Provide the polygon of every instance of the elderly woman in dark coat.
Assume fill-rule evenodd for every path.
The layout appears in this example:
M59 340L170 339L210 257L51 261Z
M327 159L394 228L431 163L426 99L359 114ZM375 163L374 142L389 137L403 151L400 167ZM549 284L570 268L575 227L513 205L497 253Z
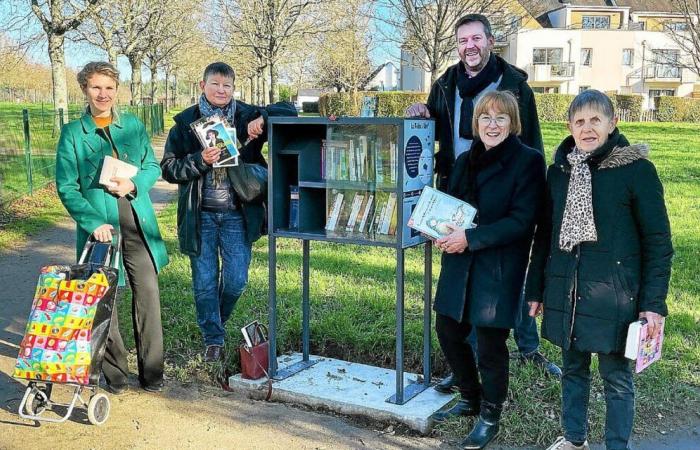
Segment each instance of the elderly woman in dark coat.
M453 372L462 397L459 403L449 411L436 413L435 420L439 421L451 415L479 415L479 420L462 444L464 448L475 449L483 448L496 435L503 404L507 397L509 353L506 344L510 329L514 328L521 305L520 298L537 216L544 196L545 180L545 160L539 152L521 143L517 136L521 128L516 99L509 91L486 93L475 106L473 126L478 135L469 152L462 154L457 160L449 181L448 194L464 200L477 207L476 227L465 231L456 229L449 235L436 241L437 247L443 250L442 267L437 287L434 308L437 313L436 328L441 347ZM471 346L464 338L476 327L478 359L478 369Z
M562 400L564 435L549 448L560 450L587 449L587 409L590 387L590 365L592 352L598 354L599 371L604 383L606 402L606 446L608 450L627 449L634 416L634 389L630 361L623 356L628 325L639 318L647 319L653 335L657 333L659 321L667 314L666 298L670 276L672 249L669 223L663 196L663 189L653 164L648 159L648 148L642 145L631 145L618 130L612 104L606 95L589 89L578 95L570 105L568 125L571 135L562 142L548 171L546 214L538 230L527 280L526 295L534 317L544 304L542 336L563 349Z

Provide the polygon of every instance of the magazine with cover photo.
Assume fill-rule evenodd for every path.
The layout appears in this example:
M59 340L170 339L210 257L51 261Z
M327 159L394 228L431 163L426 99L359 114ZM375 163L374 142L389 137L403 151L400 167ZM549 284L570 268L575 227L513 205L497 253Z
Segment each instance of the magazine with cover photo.
M451 233L451 229L446 224L462 229L475 228L473 221L477 211L472 205L442 192L427 185L423 190L412 214L407 224L409 227L435 239L443 237Z
M196 121L190 124L190 126L204 148L215 147L222 150L219 160L213 164L214 168L237 166L238 162L239 152L236 147L236 132L235 128L231 127L228 123L222 116L217 114L209 117L203 117Z

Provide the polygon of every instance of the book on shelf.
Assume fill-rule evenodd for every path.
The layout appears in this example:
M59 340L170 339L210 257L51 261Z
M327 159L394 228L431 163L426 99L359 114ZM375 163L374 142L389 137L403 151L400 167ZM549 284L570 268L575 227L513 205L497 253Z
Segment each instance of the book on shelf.
M344 197L343 202L340 210L337 222L334 227L333 231L337 233L341 233L345 231L350 218L352 212L354 196L354 192L350 191L344 191Z
M466 229L474 227L473 221L477 211L472 205L442 192L427 185L423 190L416 205L408 221L407 225L412 228L435 239L448 235L453 231L446 224L462 229Z
M350 214L347 223L345 227L345 231L350 233L354 231L356 226L358 217L364 200L364 193L357 192L354 196L350 209Z
M295 185L290 185L290 198L289 221L289 229L293 231L297 231L299 226L299 186Z
M643 319L633 322L629 325L625 349L625 357L635 361L635 372L639 373L653 363L661 358L662 347L664 338L664 329L665 319L662 317L659 325L660 329L655 339L649 335L649 330L647 320Z
M341 191L334 191L333 198L332 202L329 208L329 212L326 224L325 230L331 232L335 230L341 210L343 205L344 195Z
M390 227L392 219L396 212L396 208L397 204L396 202L397 198L395 192L390 192L387 200L386 205L381 221L378 233L385 235L389 235Z
M382 152L382 139L378 137L375 141L375 150L374 148L375 162L374 168L375 174L375 180L378 185L384 183L383 155Z
M100 173L99 183L105 186L112 187L117 186L116 182L110 181L111 178L133 178L138 172L138 168L133 165L108 155L104 157L102 169Z
M365 233L368 220L370 216L373 205L374 195L372 192L368 192L361 208L359 215L360 219L356 231L363 234Z

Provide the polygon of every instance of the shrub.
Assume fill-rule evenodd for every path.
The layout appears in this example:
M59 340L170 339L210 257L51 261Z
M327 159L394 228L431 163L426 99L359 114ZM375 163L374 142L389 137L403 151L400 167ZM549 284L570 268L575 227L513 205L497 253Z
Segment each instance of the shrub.
M700 99L687 98L666 96L662 96L655 99L656 108L658 121L669 122L700 122Z
M319 103L318 101L316 102L302 102L302 112L307 113L318 113L319 111Z
M363 97L369 96L378 97L377 116L384 117L400 117L404 116L405 109L410 105L416 102L426 103L428 94L419 92L403 91L360 91L355 94L348 92L323 94L319 100L319 109L322 116L336 115L337 116L359 116Z
M641 120L641 116L643 99L642 95L627 95L617 94L610 97L612 98L618 116L622 111L627 111L624 113L624 120L632 122L637 122Z
M568 94L535 94L535 99L537 107L538 116L540 121L556 121L560 122L568 120L567 114L568 108L575 96Z

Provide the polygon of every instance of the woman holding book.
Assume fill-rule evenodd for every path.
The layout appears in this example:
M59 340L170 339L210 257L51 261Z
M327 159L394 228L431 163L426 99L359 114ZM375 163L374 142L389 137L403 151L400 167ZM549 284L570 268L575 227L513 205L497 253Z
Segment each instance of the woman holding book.
M562 348L563 362L562 395L562 423L565 433L549 448L560 450L587 449L587 408L590 389L591 353L598 353L598 367L605 388L606 408L605 442L608 450L627 449L633 423L634 397L631 362L623 356L629 324L640 318L646 319L651 335L658 335L660 322L667 313L666 301L673 253L669 222L664 202L663 189L654 166L648 159L648 148L643 145L631 145L619 131L611 100L598 90L587 90L578 95L569 106L567 127L571 133L560 145L548 170L547 191L545 213L538 227L527 280L526 297L530 304L530 316L536 316L544 306L542 336Z
M436 329L442 350L452 370L462 398L458 404L448 411L435 413L434 419L440 421L452 415L478 415L479 419L471 432L462 443L463 448L474 449L483 448L493 439L498 431L503 404L507 398L509 354L506 344L510 329L514 328L521 308L520 298L537 217L544 197L545 179L545 162L541 153L523 144L517 136L521 130L518 105L514 95L507 91L494 91L485 94L474 107L472 125L477 137L470 150L457 159L449 180L447 193L469 203L478 210L475 228L465 230L453 228L450 234L436 241L436 246L443 251L442 266L435 299ZM473 350L466 339L472 328L476 329L478 359L478 369Z
M146 391L161 391L163 382L163 345L157 272L169 262L165 246L160 234L149 192L161 173L144 126L135 116L127 113L118 114L114 107L120 75L113 65L103 62L90 62L79 72L78 81L87 99L88 106L81 117L66 124L62 129L56 155L56 188L61 201L77 225L77 250L79 255L89 235L102 242L110 242L116 229L122 236L122 257L119 274L119 284L124 285L124 268L127 272L132 294L132 314L140 383ZM102 369L107 383L107 389L117 394L127 389L127 351L120 336L115 305ZM130 178L111 178L110 186L101 185L99 181L102 167L108 155L137 168L136 175Z

